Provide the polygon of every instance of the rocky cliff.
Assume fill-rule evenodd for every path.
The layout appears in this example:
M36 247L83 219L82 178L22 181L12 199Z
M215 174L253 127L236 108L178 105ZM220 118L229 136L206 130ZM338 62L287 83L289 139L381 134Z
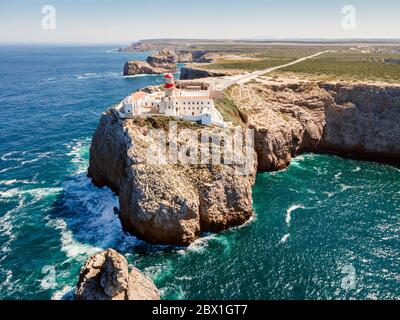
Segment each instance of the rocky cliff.
M168 124L170 119L163 117L148 119L132 119L122 120L111 110L102 115L99 125L93 136L90 152L89 174L97 186L109 186L119 194L120 210L120 218L126 230L151 243L161 244L187 245L197 239L202 233L219 231L229 227L241 225L252 216L252 186L255 180L256 167L255 154L250 162L245 159L227 164L205 164L180 161L176 164L168 164L163 161L163 154L154 157L162 162L150 162L148 151L159 143L151 129L159 129L159 134L168 133L169 129ZM178 122L176 146L181 160L214 147L220 148L223 141L201 142L197 133L212 137L221 135L219 129L200 126L194 123ZM191 146L196 142L199 148L187 149L187 145ZM193 131L185 132L186 128Z
M145 61L140 61L132 60L134 61L129 61L125 63L123 70L123 75L126 76L142 74L161 74L175 71L176 70L168 67L172 67L169 65L160 65L158 66L152 65Z
M75 294L77 300L160 300L158 291L153 282L144 276L138 269L134 268L129 273L127 260L123 256L112 249L109 249L98 253L89 259L82 268L80 274Z
M258 169L262 171L284 169L290 162L292 157L306 151L333 153L341 155L366 159L370 160L400 164L400 121L400 87L384 86L334 84L314 83L300 83L268 85L260 83L254 83L241 86L235 86L230 88L227 93L246 115L248 126L255 130L255 147L258 157Z
M288 166L293 157L303 152L323 152L384 162L400 165L400 87L314 83L265 84L256 81L245 85L230 87L226 92L226 97L231 103L224 105L223 114L239 114L247 127L253 129L257 159L251 165L245 176L236 173L248 165L247 161L232 164L192 165L148 163L147 152L150 146L159 144L150 134L150 129L157 128L166 134L168 130L167 124L169 119L164 117L151 119L121 120L112 110L103 114L91 144L89 173L97 186L110 186L119 196L121 221L126 229L140 238L152 243L188 245L205 232L219 231L245 222L252 216L252 191L256 170L263 171L279 170ZM221 132L215 132L216 128L198 126L188 122L181 122L179 133L190 127L196 131L205 130L209 135L221 137ZM184 136L176 142L186 156L196 154L195 150L184 148L185 144L197 141ZM221 146L221 141L215 140L212 146ZM208 148L200 145L200 151Z
M153 55L151 55L144 61L131 60L125 63L123 72L124 76L140 74L159 74L169 72L173 72L177 70L177 64L182 63L190 63L194 62L201 63L207 63L212 62L216 55L207 51L176 51L169 49L164 49ZM209 76L213 76L211 72ZM194 77L187 79L195 79Z
M217 77L224 76L227 74L226 73L211 71L203 69L191 67L182 67L181 70L180 76L180 80L188 80L205 78L212 77Z

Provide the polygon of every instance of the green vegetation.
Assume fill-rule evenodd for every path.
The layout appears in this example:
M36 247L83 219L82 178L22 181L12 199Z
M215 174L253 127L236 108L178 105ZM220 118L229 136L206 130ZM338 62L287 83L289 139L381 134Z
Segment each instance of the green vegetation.
M177 123L177 127L180 128L198 129L199 127L198 123L188 121L178 120L173 117L163 116L153 116L149 117L139 117L128 120L140 126L145 126L157 129L169 130L169 127L170 121L174 121Z
M235 51L237 55L245 54L242 59L233 60L225 59L219 59L214 63L204 66L206 69L225 70L256 71L289 63L302 57L314 54L328 49L327 47L317 46L283 46L255 47L249 46L247 47L234 47L229 51ZM245 60L247 56L249 59Z
M286 73L294 73L299 77L313 78L326 81L333 80L368 81L379 81L391 83L398 83L400 80L400 64L385 63L385 59L400 59L400 54L367 53L347 51L338 52L328 53L292 66L276 71L271 75L283 75Z
M218 70L234 70L253 71L265 69L276 66L291 62L292 60L284 60L267 59L259 61L253 60L225 60L210 64L204 67L207 69Z
M231 122L236 125L243 125L245 122L244 116L243 114L231 99L226 95L225 95L223 100L215 100L215 106L217 109L221 114L225 122Z

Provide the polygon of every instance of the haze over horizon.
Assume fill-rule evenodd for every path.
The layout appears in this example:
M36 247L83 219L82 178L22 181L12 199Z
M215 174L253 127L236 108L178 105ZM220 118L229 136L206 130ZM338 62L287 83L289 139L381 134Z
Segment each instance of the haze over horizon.
M155 0L151 2L120 0L109 1L105 0L66 1L56 0L39 1L19 0L8 2L0 0L0 43L48 43L52 44L73 43L99 44L104 43L128 43L141 39L184 38L197 39L243 39L268 40L325 39L400 39L400 2L393 0L372 1L368 0L352 0L348 1L336 0L325 2L314 0L303 1L285 0L279 2L266 0L230 1L226 0L193 2L178 0L165 1ZM56 13L55 30L45 30L42 26L43 15L42 8L46 5L54 6ZM356 29L344 29L342 25L343 16L342 7L350 5L356 9Z

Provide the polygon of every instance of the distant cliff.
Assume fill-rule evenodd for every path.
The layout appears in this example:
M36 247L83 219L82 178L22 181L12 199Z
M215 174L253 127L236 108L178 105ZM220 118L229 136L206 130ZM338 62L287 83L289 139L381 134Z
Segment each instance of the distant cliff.
M160 74L169 72L173 72L177 70L177 64L182 63L193 63L191 62L206 63L211 62L214 56L213 53L206 51L177 51L165 49L158 52L157 54L151 55L145 61L141 61L135 60L127 61L124 66L124 76L134 75L141 74Z
M140 42L135 42L128 46L123 48L119 48L118 51L123 52L134 52L151 51L156 50L156 46L155 45L148 42L144 42L138 41Z

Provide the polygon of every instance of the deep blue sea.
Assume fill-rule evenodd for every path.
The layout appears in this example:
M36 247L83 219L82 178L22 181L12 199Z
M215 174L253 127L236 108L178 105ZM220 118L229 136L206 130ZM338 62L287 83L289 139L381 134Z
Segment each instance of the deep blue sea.
M88 256L104 248L112 247L125 254L131 264L138 267L154 280L165 299L400 299L400 170L393 167L323 155L308 154L297 158L286 171L259 174L254 189L254 206L257 216L246 225L215 235L207 235L187 248L167 248L148 245L123 232L114 208L118 206L118 200L108 188L95 188L86 176L91 136L97 125L101 113L129 93L144 86L162 83L162 76L122 77L122 66L127 59L145 59L149 53L119 53L111 47L0 47L0 299L69 299L78 279L79 269Z

